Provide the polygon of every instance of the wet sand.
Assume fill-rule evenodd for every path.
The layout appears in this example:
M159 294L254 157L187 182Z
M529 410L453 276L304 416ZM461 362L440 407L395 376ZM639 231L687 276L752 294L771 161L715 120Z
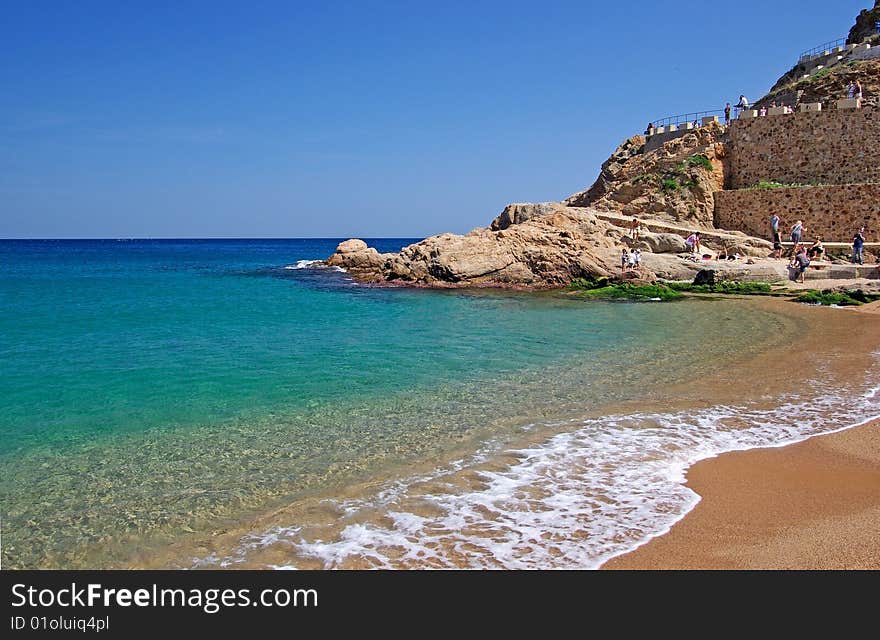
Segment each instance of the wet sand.
M703 498L699 505L665 535L605 564L604 569L880 569L880 420L869 424L782 448L735 452L700 462L689 470L687 485Z

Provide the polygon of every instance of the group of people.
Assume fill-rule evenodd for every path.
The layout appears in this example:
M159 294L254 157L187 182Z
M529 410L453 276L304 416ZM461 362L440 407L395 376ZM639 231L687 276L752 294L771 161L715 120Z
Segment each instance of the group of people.
M630 251L625 247L621 251L620 261L621 269L622 271L633 270L639 271L641 267L641 250L637 248Z
M852 99L857 99L862 100L863 94L861 83L857 80L850 82L847 87L847 98Z
M796 270L800 282L804 282L804 273L812 260L819 260L827 255L821 235L817 235L812 243L808 246L800 241L807 230L802 220L797 220L790 230L790 240L793 246L790 266ZM863 265L863 255L865 240L865 227L861 227L854 235L851 243L852 249L851 263ZM783 249L780 228L780 219L777 214L773 214L770 219L773 238L773 251L770 257L781 258Z

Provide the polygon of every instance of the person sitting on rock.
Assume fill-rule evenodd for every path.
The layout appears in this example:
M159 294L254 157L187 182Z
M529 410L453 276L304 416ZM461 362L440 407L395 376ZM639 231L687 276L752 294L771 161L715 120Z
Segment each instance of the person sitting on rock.
M816 236L815 240L808 250L808 257L812 259L821 260L825 252L821 236Z

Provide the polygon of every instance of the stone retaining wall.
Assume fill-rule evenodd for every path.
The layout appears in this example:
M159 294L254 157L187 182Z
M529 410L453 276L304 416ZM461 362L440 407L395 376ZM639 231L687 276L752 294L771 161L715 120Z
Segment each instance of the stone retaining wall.
M715 226L723 229L741 231L758 237L770 239L771 235L769 219L773 213L779 214L782 222L783 240L787 240L787 232L797 219L803 220L807 230L806 237L811 238L818 234L830 242L849 241L857 227L866 226L868 240L873 242L880 241L880 184L855 184L850 185L786 188L764 190L752 189L716 192L714 196L715 206Z
M872 108L838 111L831 105L824 105L823 111L735 120L730 127L730 188L737 189L752 187L762 180L784 183L808 183L841 184L872 182L880 182L880 111Z

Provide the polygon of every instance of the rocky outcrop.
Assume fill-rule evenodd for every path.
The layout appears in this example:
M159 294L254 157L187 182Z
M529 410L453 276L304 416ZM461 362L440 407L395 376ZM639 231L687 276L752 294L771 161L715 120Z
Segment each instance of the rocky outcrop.
M715 124L700 128L663 144L658 149L639 154L638 140L645 140L640 136L628 139L604 165L599 178L589 190L575 194L563 202L570 206L588 206L601 211L611 211L632 216L682 223L695 228L712 228L714 213L714 200L713 193L724 187L725 130L721 125Z
M494 231L504 230L513 225L520 224L535 217L548 215L564 207L559 203L549 202L547 203L514 203L507 206L491 223L490 229Z
M329 265L343 268L356 277L363 277L368 278L381 269L387 260L395 254L380 254L376 249L369 247L364 241L357 239L350 239L339 244L335 252L327 262Z
M592 186L586 191L580 192L568 198L563 204L575 207L586 207L595 202L599 202L607 194L614 192L619 182L619 177L628 161L642 153L646 140L644 136L638 135L630 138L623 142L602 165L599 176Z
M570 208L559 205L543 207L536 205L529 218L501 229L481 228L464 235L446 234L431 237L404 248L397 254L380 254L360 240L350 240L342 243L328 260L328 264L344 268L362 281L435 286L483 286L549 288L565 286L576 278L596 278L613 276L623 230L599 219L588 210ZM513 209L498 217L509 221Z
M847 44L858 44L871 37L877 33L875 23L880 21L880 0L875 0L873 9L863 9L857 17L856 22L850 31L847 40Z

